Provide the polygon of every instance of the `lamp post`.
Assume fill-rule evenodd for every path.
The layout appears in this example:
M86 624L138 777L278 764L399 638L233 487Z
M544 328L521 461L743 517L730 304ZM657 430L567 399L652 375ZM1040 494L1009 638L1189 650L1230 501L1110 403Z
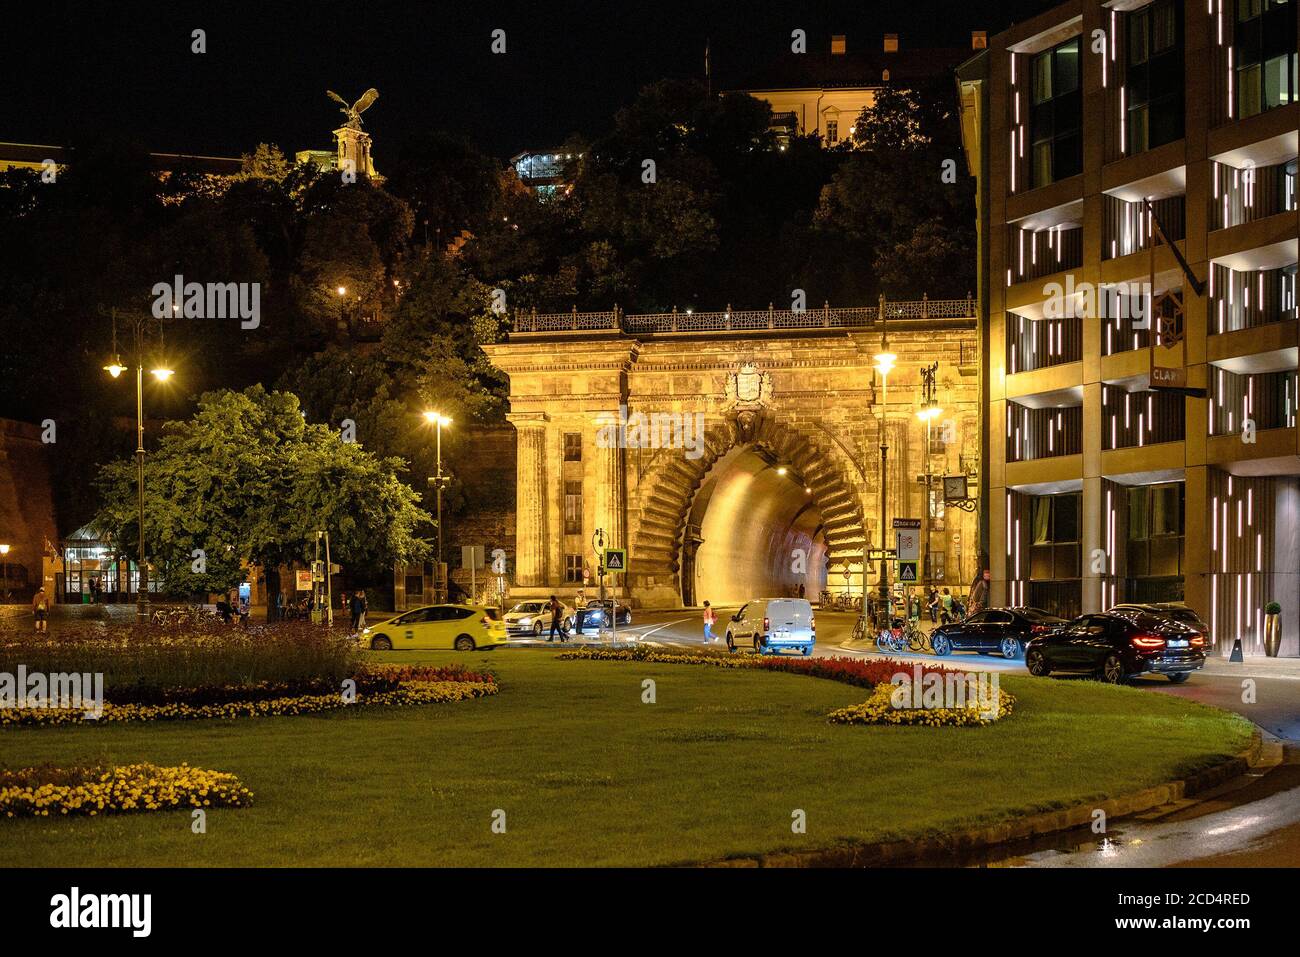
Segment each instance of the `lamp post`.
M436 426L437 437L436 444L436 475L430 478L430 483L435 485L436 495L437 550L438 598L439 602L445 601L445 576L443 572L443 534L442 511L442 493L448 478L443 475L441 467L441 433L444 425L450 425L452 420L438 412L430 410L424 412L425 419Z
M3 579L3 584L0 586L3 590L3 596L6 600L9 594L7 568L7 556L11 547L8 543L0 543L0 567L2 567Z
M143 408L144 340L148 323L156 321L159 326L159 352L162 353L162 320L145 315L137 315L130 318L134 331L136 379L137 446L136 450L137 470L138 546L137 621L143 623L148 621L148 566L145 553L144 513L144 462L145 458ZM127 368L122 363L117 347L117 311L113 309L113 357L103 368L116 380ZM174 373L165 362L159 361L149 372L159 382L167 382ZM173 303L173 312L177 311L178 305Z
M887 430L888 375L897 362L897 356L888 349L887 332L882 337L881 351L874 356L874 367L882 379L882 393L880 431L880 485L879 500L881 539L880 548L880 583L881 609L887 625L889 617L890 599L885 527L887 519L887 467L888 445ZM865 601L868 560L864 545L863 589Z
M933 570L930 558L931 548L932 517L933 499L932 495L931 440L933 420L943 414L943 409L938 405L935 395L935 382L938 366L937 362L921 370L923 393L922 405L916 415L926 424L926 444L924 460L925 464L924 480L926 492L926 498L924 510L925 532L925 581L932 584Z

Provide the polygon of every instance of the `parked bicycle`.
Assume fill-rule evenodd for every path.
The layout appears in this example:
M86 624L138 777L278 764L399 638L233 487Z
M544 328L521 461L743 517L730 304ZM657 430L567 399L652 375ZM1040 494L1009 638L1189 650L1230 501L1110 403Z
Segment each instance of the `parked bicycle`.
M881 629L876 639L877 650L899 654L907 652L932 652L929 635L918 626L914 621L897 618L893 618L889 628Z

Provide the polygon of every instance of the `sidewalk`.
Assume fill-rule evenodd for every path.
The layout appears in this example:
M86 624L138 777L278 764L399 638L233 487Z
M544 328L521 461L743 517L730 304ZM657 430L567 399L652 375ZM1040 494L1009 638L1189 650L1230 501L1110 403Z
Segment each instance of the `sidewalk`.
M1266 656L1246 656L1243 663L1234 663L1223 657L1213 656L1207 658L1203 672L1207 674L1244 677L1286 678L1300 680L1300 657L1286 657L1270 658Z

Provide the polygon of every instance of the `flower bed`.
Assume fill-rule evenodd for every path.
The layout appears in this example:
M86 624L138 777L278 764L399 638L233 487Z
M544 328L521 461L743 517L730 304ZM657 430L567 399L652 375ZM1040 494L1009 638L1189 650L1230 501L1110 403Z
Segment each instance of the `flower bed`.
M358 706L405 706L454 702L492 695L500 691L492 675L472 672L459 665L440 668L412 666L364 669L354 676L355 696L345 696L341 685L331 686L321 678L309 682L170 689L152 696L156 700L145 702L105 701L100 717L88 719L79 709L26 707L0 708L0 725L36 725L258 717L297 715Z
M896 707L893 701L898 686L886 682L877 686L865 702L831 712L827 719L833 723L847 724L919 725L931 727L985 725L1011 714L1015 700L1013 696L999 689L997 708L986 710L977 702L971 702L959 707L927 708Z
M254 796L233 774L182 765L178 767L159 767L148 763L122 766L65 769L49 768L28 768L16 771L0 770L0 813L5 817L48 817L52 814L95 816L101 814L142 812L182 808L247 807Z
M996 688L997 704L993 708L991 692L982 703L973 696L968 702L963 694L959 704L952 706L917 705L911 701L900 706L894 702L900 687L893 680L896 675L905 674L910 682L923 682L928 676L936 676L951 686L966 675L956 669L924 663L906 664L889 659L866 659L837 656L829 658L790 658L709 652L675 652L657 648L629 649L580 648L557 655L562 660L604 660L697 665L783 672L823 678L873 690L866 702L829 713L828 720L841 724L872 724L938 726L967 726L988 724L1010 714L1014 706L1014 697Z

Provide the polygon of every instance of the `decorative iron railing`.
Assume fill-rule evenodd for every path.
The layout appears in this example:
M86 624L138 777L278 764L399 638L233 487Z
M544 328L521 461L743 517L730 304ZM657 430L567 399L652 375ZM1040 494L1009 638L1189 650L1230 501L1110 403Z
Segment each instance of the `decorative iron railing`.
M609 311L540 314L535 311L515 313L512 334L525 334L606 331L642 335L647 334L833 328L863 328L877 326L883 314L885 321L925 321L935 319L975 319L977 302L972 298L940 300L927 299L891 302L882 298L878 306L841 308L828 306L798 311L770 307L765 310L726 310L709 312L673 311L668 313L626 314L617 307Z

